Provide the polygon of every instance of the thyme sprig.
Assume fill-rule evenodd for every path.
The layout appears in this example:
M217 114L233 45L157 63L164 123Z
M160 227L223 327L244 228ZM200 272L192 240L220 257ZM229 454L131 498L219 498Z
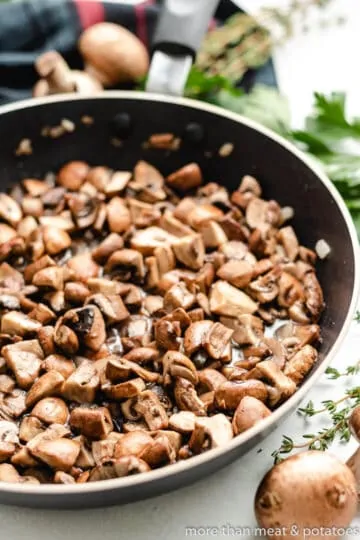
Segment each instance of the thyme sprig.
M309 401L305 406L298 409L298 414L306 418L310 418L316 415L322 414L326 414L330 422L330 426L322 429L315 433L307 433L301 436L303 440L295 441L290 436L283 436L280 447L271 454L276 464L282 461L284 455L288 455L297 450L305 449L323 451L328 449L336 440L345 443L349 441L351 436L349 422L352 412L360 403L360 385L347 390L343 396L336 400L325 400L321 402L321 406L316 408L313 401ZM343 377L350 377L360 372L360 361L354 365L347 368L344 372L340 372L334 368L328 368L326 372L329 379L333 380Z

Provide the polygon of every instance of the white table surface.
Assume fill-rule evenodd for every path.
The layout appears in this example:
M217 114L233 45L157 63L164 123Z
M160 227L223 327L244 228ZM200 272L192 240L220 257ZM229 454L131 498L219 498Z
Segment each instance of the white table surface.
M279 446L283 433L298 439L305 432L317 430L316 419L311 420L309 424L295 414L264 442L247 455L212 477L172 493L142 502L120 507L87 511L67 512L31 510L0 506L0 540L64 540L105 540L120 539L179 540L186 537L185 526L239 527L256 527L253 511L253 500L256 488L263 475L272 465L271 452ZM297 35L284 47L275 53L275 64L281 89L289 98L292 108L295 125L300 125L304 116L310 109L312 91L317 90L323 91L342 90L349 92L351 110L360 115L360 80L358 68L350 70L350 65L356 65L357 61L348 61L350 54L360 50L360 2L356 0L333 0L333 12L349 17L344 27L324 31L317 27L307 36ZM360 327L355 323L334 363L341 368L358 360L360 353ZM341 396L344 389L339 382L333 383L324 377L308 397L316 402ZM239 0L239 4L250 10L257 10L259 6L266 3L270 6L287 0ZM334 452L346 459L357 445L353 443L342 447L334 447ZM242 538L248 539L256 537L254 532L251 536L243 533ZM354 527L360 527L360 517L353 522ZM347 540L358 538L352 534Z

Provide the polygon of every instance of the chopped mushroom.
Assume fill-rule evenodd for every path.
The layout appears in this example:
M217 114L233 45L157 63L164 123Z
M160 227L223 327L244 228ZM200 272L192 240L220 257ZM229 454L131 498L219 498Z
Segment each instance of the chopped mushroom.
M324 307L323 293L316 274L316 252L300 244L291 223L293 209L264 198L258 179L244 175L238 189L232 193L226 188L226 177L207 184L200 163L190 163L165 176L149 163L139 160L133 171L73 161L43 179L27 178L0 196L0 463L0 475L15 482L75 484L145 472L220 446L270 414L296 391L316 364L321 337L318 322ZM182 141L171 133L149 135L148 148L174 149ZM73 123L66 119L49 131L73 130ZM360 479L357 455L350 462ZM11 463L16 469L1 467Z

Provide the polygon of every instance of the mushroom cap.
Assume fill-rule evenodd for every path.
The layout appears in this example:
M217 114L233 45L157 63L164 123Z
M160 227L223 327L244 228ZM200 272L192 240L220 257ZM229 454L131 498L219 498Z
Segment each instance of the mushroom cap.
M349 525L356 514L357 508L357 494L356 481L354 475L346 465L330 454L317 451L308 451L290 457L272 468L264 477L257 491L255 498L255 513L259 525L267 529L275 527L275 523L278 528L286 527L287 533L277 537L283 540L289 540L295 537L291 533L291 528L294 524L300 529L297 537L302 538L304 528L316 529L323 528L341 528ZM320 535L315 535L306 536L307 540L311 540ZM335 539L335 535L326 537Z

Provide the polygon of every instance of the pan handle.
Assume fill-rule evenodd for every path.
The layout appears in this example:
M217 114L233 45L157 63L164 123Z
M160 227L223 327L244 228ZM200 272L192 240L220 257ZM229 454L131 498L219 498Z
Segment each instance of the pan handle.
M160 16L153 41L153 55L146 86L146 91L175 95L182 95L193 60L207 30L209 23L220 0L165 0Z

